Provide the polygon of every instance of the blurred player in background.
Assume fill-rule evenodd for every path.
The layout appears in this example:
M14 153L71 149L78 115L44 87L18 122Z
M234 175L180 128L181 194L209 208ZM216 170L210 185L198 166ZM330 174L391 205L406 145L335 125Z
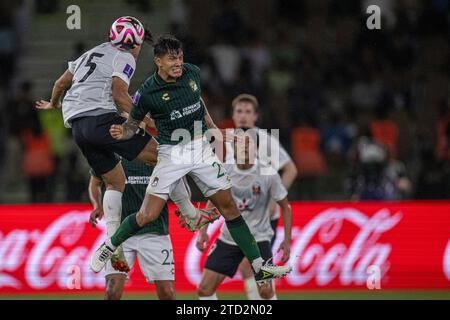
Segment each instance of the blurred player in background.
M245 161L237 161L237 164L223 164L232 179L232 194L242 215L256 240L262 256L265 261L272 259L271 241L274 234L267 211L270 201L275 201L282 209L284 232L284 239L278 249L284 251L281 260L284 264L289 260L290 252L292 217L291 209L287 197L287 191L277 173L270 175L264 174L264 167L269 166L256 158L257 143L248 134L241 134L246 138L239 140L240 145L235 145L233 154L236 160L244 152ZM243 253L233 240L226 224L222 224L220 235L211 249L205 264L198 290L199 300L217 300L216 290L226 277L233 277L244 257ZM270 280L258 286L257 293L264 299L276 299L272 281ZM208 242L207 225L199 231L196 247L203 252ZM207 207L211 207L212 203L208 202Z
M259 146L260 151L264 150L266 152L258 152L259 161L272 166L272 168L280 174L283 185L288 191L297 176L297 168L292 160L277 138L269 134L267 130L262 130L256 126L259 104L255 96L248 94L239 94L232 102L232 118L235 128L241 129L245 131L251 131L258 136ZM247 296L249 300L256 300L260 299L257 288L250 265L247 259L244 259L239 268L244 280L244 284ZM270 217L272 228L274 232L273 236L271 240L272 247L276 237L277 228L280 216L280 208L275 201L271 199L267 208L267 213ZM226 163L233 163L233 149L231 143L226 143ZM271 150L278 151L279 157L270 153Z
M122 124L126 119L120 116L118 110L130 113L132 106L132 100L128 92L128 88L136 67L136 61L140 53L142 43L146 41L152 44L152 35L148 30L144 30L142 23L134 17L125 16L118 19L112 24L109 36L109 42L103 43L93 48L85 53L75 61L69 62L68 68L60 78L55 82L50 101L41 100L36 103L36 108L43 109L62 108L65 127L72 127L72 133L75 141L93 170L101 176L106 188L103 200L103 206L107 228L107 233L110 237L116 230L120 224L122 196L125 186L125 175L121 164L116 154L128 160L138 159L149 164L156 164L158 142L145 132L141 133L134 132L130 139L119 141L111 137L109 130L112 124ZM193 218L201 216L199 212L192 206L185 186L180 184L172 190L171 197L185 215ZM120 245L112 260L125 262ZM146 115L142 118L147 125L153 127L155 123ZM66 89L68 91L61 104L61 99ZM126 264L119 262L118 267L123 265L127 269Z

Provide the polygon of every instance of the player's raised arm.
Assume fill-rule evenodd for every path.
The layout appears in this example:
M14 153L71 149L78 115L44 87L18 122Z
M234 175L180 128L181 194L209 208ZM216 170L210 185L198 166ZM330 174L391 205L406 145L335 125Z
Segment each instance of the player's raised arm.
M282 219L284 230L284 239L280 245L277 252L281 250L283 251L283 255L281 260L284 264L289 260L290 254L291 233L292 231L292 210L287 197L286 197L276 203L281 207L282 213Z
M73 78L73 74L67 69L54 84L50 101L42 100L36 102L36 108L45 110L46 109L54 109L61 108L61 99L65 91L71 87L72 82Z

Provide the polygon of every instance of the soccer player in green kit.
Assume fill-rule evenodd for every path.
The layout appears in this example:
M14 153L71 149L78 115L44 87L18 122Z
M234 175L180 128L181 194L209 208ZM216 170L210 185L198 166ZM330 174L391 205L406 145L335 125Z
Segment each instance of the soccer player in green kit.
M137 256L140 268L147 281L154 284L159 300L175 300L174 277L174 262L172 245L168 229L168 209L165 205L160 215L155 221L148 224L135 235L126 240L123 244L124 255L128 265L132 267ZM122 158L121 162L126 176L126 184L122 200L122 220L129 215L138 211L144 198L149 178L154 168L138 160L129 161ZM105 277L106 281L104 299L109 300L121 300L127 276L126 272L115 270L109 261L106 265ZM103 214L102 205L102 191L104 184L102 177L91 170L91 176L89 184L89 196L94 209L90 215L90 224L95 227L98 219L102 218Z
M205 197L209 199L222 215L233 239L251 263L257 283L264 283L268 280L284 276L293 269L289 266L275 266L263 260L256 242L240 213L231 195L231 179L210 146L204 134L209 129L218 130L211 118L201 97L200 69L183 61L182 43L173 36L167 35L159 38L154 45L154 61L158 68L157 72L146 80L135 95L130 116L123 125L113 125L110 130L111 136L119 141L131 138L138 128L140 121L149 113L155 122L158 133L158 161L153 171L141 209L135 214L128 216L122 223L117 232L98 248L91 258L91 267L94 272L99 272L110 258L116 247L143 227L158 217L167 200L175 182L185 175L190 175ZM191 231L198 230L201 220L193 224L190 218L182 216Z

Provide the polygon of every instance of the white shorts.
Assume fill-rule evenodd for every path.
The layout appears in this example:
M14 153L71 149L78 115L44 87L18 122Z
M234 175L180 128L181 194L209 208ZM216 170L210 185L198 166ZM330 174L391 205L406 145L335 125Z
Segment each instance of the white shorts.
M148 283L152 283L156 280L170 280L174 281L174 262L172 245L171 240L169 235L161 235L148 233L145 234L133 236L125 241L123 245L124 254L129 266L133 267L137 255L140 268ZM118 271L112 268L110 261L108 261L105 267L106 271L105 276L113 274L122 274L127 275L127 273Z
M147 188L147 193L156 195L167 200L170 192L172 191L179 179L187 175L191 177L205 197L209 197L221 190L225 190L231 188L231 179L221 162L213 152L209 142L204 138L200 138L183 145L160 145L158 148L158 161L150 178L150 182Z

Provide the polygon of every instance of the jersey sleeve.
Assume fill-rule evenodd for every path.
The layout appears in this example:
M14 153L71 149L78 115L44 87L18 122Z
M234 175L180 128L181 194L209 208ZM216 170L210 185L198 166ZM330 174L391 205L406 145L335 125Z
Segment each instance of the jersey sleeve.
M133 119L141 121L143 120L145 116L148 112L148 107L146 103L146 100L145 95L142 94L142 89L139 89L133 96L133 106L130 115Z
M115 76L120 78L129 85L132 77L136 68L136 62L134 58L131 54L127 53L125 53L119 52L121 53L117 54L113 62L113 70L112 77L116 77Z
M281 176L280 178L279 174L273 174L275 175L271 175L267 176L270 181L270 195L273 200L278 201L279 201L285 198L288 194L288 193L286 189L282 183Z
M68 68L69 72L73 75L77 69L78 65L83 62L86 56L86 54L84 54L77 59L73 61L68 61Z

